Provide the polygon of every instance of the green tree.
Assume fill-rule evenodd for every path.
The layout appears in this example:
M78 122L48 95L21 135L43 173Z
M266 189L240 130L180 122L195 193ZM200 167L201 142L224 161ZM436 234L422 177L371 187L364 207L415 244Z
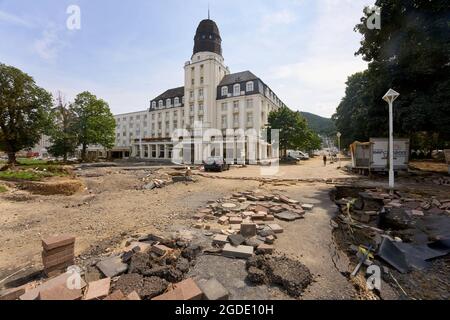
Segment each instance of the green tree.
M33 78L16 68L4 64L0 64L0 150L5 151L8 155L8 164L12 166L16 163L16 153L21 150L32 147L39 141L40 137L45 131L49 124L49 114L52 104L52 95L45 90L37 86Z
M355 28L362 36L361 46L357 53L370 65L364 73L350 76L346 94L333 118L344 139L364 140L374 136L387 136L388 128L388 105L381 98L390 87L401 93L394 105L394 131L396 136L411 137L412 148L420 146L414 144L421 139L415 135L426 135L434 137L428 144L429 148L436 147L436 140L440 148L449 147L450 141L450 60L450 25L448 21L450 14L450 3L446 1L408 0L378 0L374 3L381 8L381 30L367 28L366 22L370 13L365 12L360 23Z
M286 107L282 107L277 110L270 113L268 118L269 126L269 132L273 129L279 129L279 142L280 150L285 157L287 150L292 149L297 150L304 149L308 142L308 129L306 120L301 116L300 112L295 112Z
M78 138L78 143L82 148L82 160L86 161L87 146L99 144L105 148L111 148L114 146L115 138L115 128L116 124L113 115L110 110L109 105L103 100L98 98L89 92L83 92L78 94L73 104L72 109L76 116L77 120L75 126Z
M72 105L66 103L59 92L57 100L57 106L52 111L53 124L49 132L50 139L52 144L48 150L51 155L58 157L62 156L66 162L67 160L68 154L73 154L77 148L78 140L76 129L77 118L73 110Z

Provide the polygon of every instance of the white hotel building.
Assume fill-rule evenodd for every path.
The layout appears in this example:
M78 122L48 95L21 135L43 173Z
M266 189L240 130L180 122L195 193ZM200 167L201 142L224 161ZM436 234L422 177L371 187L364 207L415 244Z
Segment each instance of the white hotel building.
M216 23L209 18L200 22L195 35L193 54L190 61L186 62L184 66L185 81L184 86L168 90L150 101L148 110L116 115L116 145L112 152L114 158L127 156L150 160L168 160L172 158L174 145L172 138L174 130L181 128L185 129L194 140L198 134L198 130L193 129L201 123L203 129L216 128L224 134L226 129L255 129L258 133L265 128L268 122L268 115L271 111L284 105L275 93L259 78L249 71L231 73L229 69L224 63L221 44L222 40ZM222 155L230 162L237 162L242 155L248 155L248 141L243 144L238 143L236 136L235 140L221 150L212 148L212 155ZM271 147L259 136L256 148L256 160L271 158ZM189 142L192 147L186 147L186 136L184 137L185 150L192 149L191 159L200 159L204 158L208 143L204 142L193 147L194 143ZM217 142L218 137L213 136L212 140Z
M137 158L157 161L173 159L174 145L181 145L172 139L176 129L184 129L182 143L184 150L175 149L186 163L199 162L207 156L224 156L228 163L241 163L244 159L254 161L278 157L278 152L261 136L261 130L267 126L269 112L285 105L272 90L259 78L249 71L232 73L224 63L221 44L222 40L216 23L208 18L200 22L195 35L193 54L190 61L184 64L184 86L170 89L150 101L149 108L143 111L115 115L116 125L116 133L115 147L107 152L101 146L89 146L87 155L115 158ZM196 140L202 138L202 132L197 128L200 124L204 130L215 128L217 134L210 138L214 143ZM33 151L46 156L49 143L48 137L43 137ZM244 137L236 132L229 133L230 129L245 131L253 129L258 133L256 139ZM226 133L228 142L220 148L215 147Z

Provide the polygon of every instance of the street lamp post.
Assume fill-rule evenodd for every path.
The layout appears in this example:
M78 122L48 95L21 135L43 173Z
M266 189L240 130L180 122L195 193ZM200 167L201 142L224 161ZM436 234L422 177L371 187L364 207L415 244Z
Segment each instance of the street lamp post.
M338 154L339 164L339 168L341 168L341 158L340 154L341 150L341 142L340 144L341 133L339 132L337 133L338 143Z
M394 188L394 161L393 138L393 102L397 99L400 94L394 90L393 89L389 89L389 91L383 96L383 100L385 100L389 105L389 187L392 191Z

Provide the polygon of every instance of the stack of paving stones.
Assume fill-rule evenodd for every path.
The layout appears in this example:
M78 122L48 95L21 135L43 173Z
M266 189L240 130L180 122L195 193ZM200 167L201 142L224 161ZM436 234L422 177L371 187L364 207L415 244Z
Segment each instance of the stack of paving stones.
M223 226L220 231L212 234L213 238L212 242L213 246L222 248L222 254L228 257L245 259L250 257L254 254L271 254L274 250L274 243L278 235L284 231L282 227L276 222L276 219L290 222L304 218L305 212L313 209L313 205L309 204L301 204L297 201L289 198L283 195L273 194L262 194L258 192L248 191L231 194L233 195L216 201L209 201L207 208L200 208L194 216L197 221L194 225L196 229L211 230L210 221L215 221Z
M60 273L65 271L68 267L74 264L74 255L75 237L71 235L61 235L57 236L54 236L42 239L42 245L43 249L42 254L42 260L44 267L44 273L49 277L60 274Z

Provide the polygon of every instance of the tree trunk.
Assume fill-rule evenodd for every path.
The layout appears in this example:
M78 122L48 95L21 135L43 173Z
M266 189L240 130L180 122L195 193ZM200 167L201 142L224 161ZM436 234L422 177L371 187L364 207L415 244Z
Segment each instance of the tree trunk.
M86 157L87 145L85 144L82 145L82 149L81 158L82 162L85 162L86 161Z
M13 165L17 164L16 157L16 153L14 152L10 152L6 153L8 154L8 165L11 166L15 166Z
M67 154L68 153L64 153L63 160L64 163L68 162L67 161L67 157L68 159Z

